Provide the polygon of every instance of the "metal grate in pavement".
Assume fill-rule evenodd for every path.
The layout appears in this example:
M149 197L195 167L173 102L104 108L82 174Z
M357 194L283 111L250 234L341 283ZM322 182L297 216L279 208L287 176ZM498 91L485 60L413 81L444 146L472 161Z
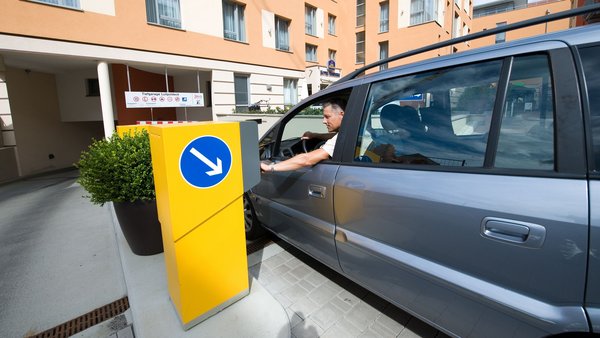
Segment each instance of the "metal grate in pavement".
M114 302L89 312L83 315L40 333L33 335L27 337L29 338L56 338L69 337L95 325L112 318L126 311L129 307L128 297L125 297Z

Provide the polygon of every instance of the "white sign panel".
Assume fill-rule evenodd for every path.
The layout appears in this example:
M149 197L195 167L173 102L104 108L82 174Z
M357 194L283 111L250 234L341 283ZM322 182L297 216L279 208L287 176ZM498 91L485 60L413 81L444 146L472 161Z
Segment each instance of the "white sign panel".
M152 108L175 107L204 107L204 100L203 93L188 93L166 92L132 92L126 91L125 94L126 104L126 108Z

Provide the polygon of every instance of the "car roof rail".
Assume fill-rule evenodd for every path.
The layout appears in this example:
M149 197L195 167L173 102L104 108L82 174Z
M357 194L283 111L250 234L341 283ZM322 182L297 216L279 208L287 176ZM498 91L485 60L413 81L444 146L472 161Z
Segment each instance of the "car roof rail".
M598 3L555 13L535 18L525 20L511 24L467 35L436 43L398 54L376 61L351 72L331 85L339 84L353 79L368 70L387 63L440 48L450 46L455 44L472 40L508 31L567 18L596 11L600 11L600 3Z

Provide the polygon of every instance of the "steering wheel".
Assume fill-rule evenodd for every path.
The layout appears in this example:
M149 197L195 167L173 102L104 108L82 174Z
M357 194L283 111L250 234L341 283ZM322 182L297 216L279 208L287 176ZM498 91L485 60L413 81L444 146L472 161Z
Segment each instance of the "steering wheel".
M309 150L308 143L307 141L310 139L302 139L302 148L305 154L311 151L312 150L319 149L322 145L326 143L326 141L325 140L319 141L313 149Z

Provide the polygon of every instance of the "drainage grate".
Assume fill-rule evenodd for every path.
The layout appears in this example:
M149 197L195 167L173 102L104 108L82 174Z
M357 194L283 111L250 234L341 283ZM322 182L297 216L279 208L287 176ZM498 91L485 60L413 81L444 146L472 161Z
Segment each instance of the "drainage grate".
M123 298L87 313L74 319L59 325L36 335L28 336L30 338L57 338L68 337L116 316L126 311L129 307L128 297Z

